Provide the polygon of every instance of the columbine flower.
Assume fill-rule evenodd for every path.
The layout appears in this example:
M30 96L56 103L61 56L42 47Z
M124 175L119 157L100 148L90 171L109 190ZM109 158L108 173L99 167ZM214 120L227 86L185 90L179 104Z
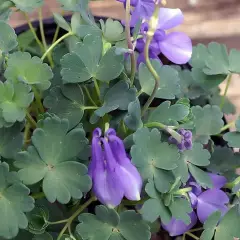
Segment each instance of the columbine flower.
M197 222L197 217L194 211L189 214L189 215L191 219L191 223L188 225L186 225L183 221L172 218L170 222L167 225L163 224L162 225L163 229L164 229L168 232L170 236L178 236L183 234L192 228Z
M226 193L219 189L221 188L225 185L227 181L225 177L210 173L209 174L213 184L213 188L202 191L201 187L195 182L195 184L193 181L189 181L188 186L192 186L192 190L189 194L193 208L196 208L197 212L197 215L200 221L200 222L204 223L208 218L210 215L216 211L220 211L222 213L222 217L228 210L228 207L225 205L229 203L229 199Z
M192 132L188 130L182 129L181 129L177 131L182 137L182 140L180 144L176 139L171 136L168 138L170 139L168 139L170 143L175 144L176 144L179 150L181 151L188 150L192 149Z
M140 196L142 185L142 181L141 177L136 168L131 162L126 153L122 140L116 136L116 133L114 129L110 129L105 133L105 137L100 136L102 135L101 130L98 128L93 131L92 148L92 159L89 168L89 174L92 178L93 182L93 189L96 196L100 202L110 207L114 207L120 204L122 199L124 196L130 200L134 200L136 201L140 200Z

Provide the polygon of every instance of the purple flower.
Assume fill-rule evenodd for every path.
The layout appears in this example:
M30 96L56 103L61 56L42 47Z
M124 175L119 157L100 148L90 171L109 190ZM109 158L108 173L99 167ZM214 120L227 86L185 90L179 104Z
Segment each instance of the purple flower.
M191 223L188 225L186 225L183 221L172 218L170 222L166 225L162 223L162 227L168 232L170 236L177 236L181 235L191 229L197 222L197 217L194 211L189 214L189 215L191 219Z
M122 199L124 196L130 200L140 200L140 196L142 185L142 181L141 177L136 168L131 162L126 153L122 140L117 137L114 129L110 129L105 133L105 137L101 137L102 134L100 129L98 128L93 131L92 148L92 158L91 162L89 166L89 174L92 178L93 182L93 189L96 196L100 202L110 207L114 207L120 204Z
M192 149L192 132L188 130L182 129L181 129L177 131L182 137L182 140L180 144L174 137L170 136L168 140L169 140L169 143L176 144L179 150L181 151L188 150Z

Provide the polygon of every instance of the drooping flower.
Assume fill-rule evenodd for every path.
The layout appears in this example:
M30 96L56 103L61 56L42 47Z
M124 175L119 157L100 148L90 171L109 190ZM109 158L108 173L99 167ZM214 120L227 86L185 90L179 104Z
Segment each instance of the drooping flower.
M122 140L116 136L116 133L114 129L110 129L105 133L105 137L100 136L102 135L101 130L97 128L94 130L92 142L92 159L89 168L89 173L92 178L93 182L93 189L96 196L100 202L110 207L114 207L120 204L122 199L124 196L130 200L134 200L136 201L140 200L140 196L142 185L142 181L141 177L136 168L131 162L126 153Z
M170 222L167 225L163 224L162 225L163 229L164 229L168 232L170 236L178 236L183 234L192 228L197 222L197 217L194 211L189 214L191 221L192 222L188 225L186 225L183 221L172 218Z
M170 143L175 144L176 144L179 150L181 151L188 150L192 149L192 132L188 130L183 129L179 129L177 132L182 136L182 140L180 144L174 137L170 136L168 140L169 140Z

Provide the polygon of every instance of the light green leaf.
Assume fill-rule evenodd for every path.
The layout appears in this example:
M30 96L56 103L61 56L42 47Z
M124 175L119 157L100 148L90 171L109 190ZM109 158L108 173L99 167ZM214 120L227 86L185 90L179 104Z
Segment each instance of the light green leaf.
M0 82L0 107L2 110L2 115L5 121L8 122L13 123L17 121L22 122L24 119L26 115L26 111L27 109L30 105L34 98L34 94L30 92L31 90L30 86L27 85L23 83L17 82L19 83L13 83L9 81L5 81L7 82Z
M1 221L0 228L0 237L8 239L15 237L18 233L19 229L25 229L28 225L28 221L25 212L30 212L34 207L34 199L31 197L29 197L30 190L24 185L20 181L17 176L16 172L9 172L9 166L5 163L0 163L0 211L1 219L4 219L4 221Z
M138 214L134 211L127 211L121 212L118 216L118 213L113 209L108 209L107 207L100 205L95 208L95 215L88 213L84 213L79 216L79 220L80 224L78 224L76 229L78 233L82 238L84 240L92 239L110 240L108 239L129 240L149 240L151 236L150 229L148 225L143 221L140 214Z
M150 199L144 202L144 203L141 209L140 208L140 212L142 215L144 220L145 220L149 222L153 222L158 218L160 217L162 222L165 224L167 224L170 222L171 218L171 213L167 207L164 204L159 194L156 190L154 186L154 183L150 180L146 185L145 190L150 197Z
M204 226L204 230L201 235L200 238L200 240L212 240L213 237L215 232L215 229L218 223L220 218L221 218L221 212L217 211L218 212L215 212L209 216L209 218L205 221Z
M177 104L171 105L171 103L170 101L166 101L162 103L157 107L157 108L152 111L149 117L148 122L160 122L167 125L173 125L177 126L178 125L178 121L180 121L187 117L189 114L189 107L185 105L181 104Z
M30 85L35 85L41 90L45 90L49 88L51 84L50 81L53 77L53 74L51 68L45 63L43 63L41 59L35 56L32 59L30 54L26 52L15 52L9 56L8 65L4 75L8 80L10 80L15 83L20 81L26 83Z
M127 127L132 130L136 131L137 129L142 127L143 125L143 123L141 119L141 108L140 104L139 99L134 100L136 101L130 103L128 107L128 114L125 116L124 121Z
M193 106L192 108L192 112L194 116L194 120L196 135L214 135L219 133L221 128L223 127L224 123L222 119L223 118L223 114L218 106L205 105L203 108L199 106Z
M35 235L32 240L53 240L53 237L47 232L44 233L39 235ZM62 237L61 240L63 240Z
M6 53L9 52L15 48L16 48L18 44L17 39L17 35L16 35L14 30L13 29L10 25L3 21L0 21L0 27L1 31L0 38L0 52Z
M240 132L234 131L236 132L230 132L226 133L223 135L223 139L228 142L229 147L233 147L238 148L240 147Z
M240 51L236 49L232 49L230 50L229 59L230 71L233 73L240 73L240 67L238 63L240 59Z
M183 221L186 225L189 225L191 222L190 216L189 215L193 210L191 206L191 204L188 200L181 198L175 198L173 202L170 204L169 208L172 214L172 217L176 218L175 219Z
M18 123L9 128L0 128L0 137L1 135L0 142L0 156L1 156L8 159L12 159L15 157L16 153L20 151L23 145L23 135L21 132L22 128L23 128L22 124L18 124Z
M160 85L157 92L155 96L156 98L171 99L175 99L175 96L179 94L180 92L180 86L178 72L173 68L169 66L161 66L160 62L157 60L153 60L151 61L152 65L158 74L160 78ZM144 63L141 63L139 67L139 79L141 87L141 90L149 95L151 95L153 91L155 85L155 81L153 76L150 72L147 67Z
M71 129L77 125L81 120L83 116L84 112L83 108L84 106L84 95L81 88L78 84L74 84L72 85L66 85L62 86L62 90L60 87L55 87L51 89L49 94L44 100L44 105L47 109L48 107L48 112L56 114L57 116L61 118L65 118L69 120L69 128Z
M16 6L16 8L17 8L22 11L25 12L31 12L37 8L41 7L43 5L44 1L42 0L30 0L32 1L26 0L12 0L12 2L14 2Z
M238 153L234 153L230 148L226 147L220 148L222 147L215 147L215 148L210 160L210 165L206 168L209 168L207 169L214 173L218 173L224 176L230 181L231 181L235 180L236 176L236 172L235 170L240 167L240 154Z
M114 43L125 39L125 33L124 29L122 25L119 21L108 18L105 22L101 19L100 22L103 34L103 36L106 40L107 41L111 43Z
M83 192L87 192L91 187L91 179L87 174L87 170L86 166L78 162L73 161L81 151L87 145L88 141L85 136L85 131L81 128L76 128L68 132L68 122L66 119L62 120L55 116L45 118L39 125L43 127L37 128L33 133L32 140L33 146L30 146L27 151L21 152L17 155L15 165L16 167L20 168L18 173L22 181L26 184L30 185L43 180L43 190L49 202L54 202L57 200L61 203L65 204L69 202L71 198L81 199L83 195Z
M202 69L205 65L205 60L206 58L209 54L206 46L202 44L198 44L198 45L193 47L192 56L190 62L190 63L194 68L198 68Z
M240 230L239 226L240 216L237 210L238 207L237 206L230 209L223 218L219 224L216 229L215 236L214 240L225 240L229 239L240 238Z
M64 19L62 15L57 13L53 13L53 16L55 21L57 25L68 32L72 31L71 30L71 28L67 21Z
M81 0L57 0L61 5L64 10L69 11L78 11L78 8L77 7L80 1Z
M107 113L113 111L117 109L122 110L127 110L130 103L136 100L136 88L132 87L131 88L129 83L123 80L118 82L112 87L108 90L104 97L103 104L103 106L96 110L95 114L100 117L104 116Z
M25 51L30 45L30 44L34 42L35 38L31 30L27 30L29 31L26 31L18 35L18 39L17 37L19 48L22 50L20 51Z
M144 180L153 179L154 182L158 190L162 192L167 192L170 188L173 181L172 177L172 173L164 170L172 170L177 167L177 163L179 159L179 154L177 149L175 145L170 145L165 142L161 142L161 134L157 129L153 129L150 131L146 128L142 128L137 130L133 137L135 145L132 146L131 151L132 160L133 162L139 170Z
M97 79L101 81L105 81L107 82L116 78L119 76L123 69L123 55L117 55L115 52L115 47L110 48L102 57L102 50L103 46L101 37L97 35L92 35L88 34L83 40L83 42L80 42L75 45L74 53L66 54L62 60L62 73L63 79L65 83L72 83L83 82L90 79L92 77Z

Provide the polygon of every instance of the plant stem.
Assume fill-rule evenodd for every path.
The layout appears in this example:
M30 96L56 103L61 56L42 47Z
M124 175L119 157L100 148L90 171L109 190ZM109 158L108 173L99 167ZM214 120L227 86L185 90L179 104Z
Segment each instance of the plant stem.
M185 234L191 237L196 240L199 240L199 238L193 234L189 232L186 232Z
M68 222L68 219L63 219L65 220L61 220L54 222L47 222L49 226L50 225L55 225L64 223Z
M99 108L100 107L94 106L83 106L83 110L95 110Z
M47 47L48 48L45 36L43 23L42 8L39 8L38 15L39 16L39 20L40 32L44 48L44 52L47 51ZM47 56L51 67L53 68L54 66L53 60L52 59L51 54L48 54Z
M42 104L41 97L37 89L33 86L32 85L32 90L34 93L34 97L35 95L36 102L41 113L44 113L45 112L44 108Z
M95 196L92 196L89 200L82 205L80 207L71 217L69 217L66 223L66 224L61 231L57 239L58 240L60 240L62 236L65 232L70 226L73 220L86 208L93 202L97 200Z
M26 147L29 138L29 134L31 129L31 125L28 121L26 125L25 124L24 135L24 144Z
M228 129L234 125L235 123L235 121L232 121L230 122L224 126L220 129L220 133Z
M28 111L26 111L26 118L29 124L31 125L33 129L37 128L37 123L36 122L32 117Z
M97 106L97 105L92 98L87 87L85 85L83 86L88 98L93 105L96 106Z
M27 13L23 12L22 12L25 17L26 20L32 33L34 36L36 41L43 53L44 53L45 49L44 51L44 47L42 43L38 37L34 29L30 19Z
M227 78L227 82L224 93L221 100L220 109L222 110L224 106L226 98L227 92L229 88L231 82L232 76L232 74L229 74Z
M60 26L57 26L53 39L52 42L53 45L55 43L58 37L60 29Z
M146 63L147 67L153 76L155 80L155 85L153 90L152 93L143 107L142 112L142 117L145 114L155 97L157 91L159 87L159 84L160 78L155 70L151 64L149 57L149 48L152 38L153 37L147 37L147 41L146 42L144 51Z
M38 192L40 193L35 193L31 194L31 198L32 196L36 201L36 199L40 199L45 197L45 194L42 192Z
M131 0L127 0L126 3L126 8L125 13L126 11L125 20L125 30L126 36L128 47L128 48L133 51L130 53L131 63L131 73L130 77L131 87L134 83L136 68L136 62L134 50L133 44L131 39L130 24L130 16L131 16L130 12L131 8L130 3Z
M44 54L41 59L43 61L50 52L62 41L68 37L73 35L73 34L72 32L68 32L51 45L48 49Z
M205 229L203 227L199 227L199 228L192 229L187 232L192 232L190 233L195 232L200 231Z
M100 89L97 81L96 78L93 78L94 84L98 98L100 99L98 100L102 99L100 97Z

